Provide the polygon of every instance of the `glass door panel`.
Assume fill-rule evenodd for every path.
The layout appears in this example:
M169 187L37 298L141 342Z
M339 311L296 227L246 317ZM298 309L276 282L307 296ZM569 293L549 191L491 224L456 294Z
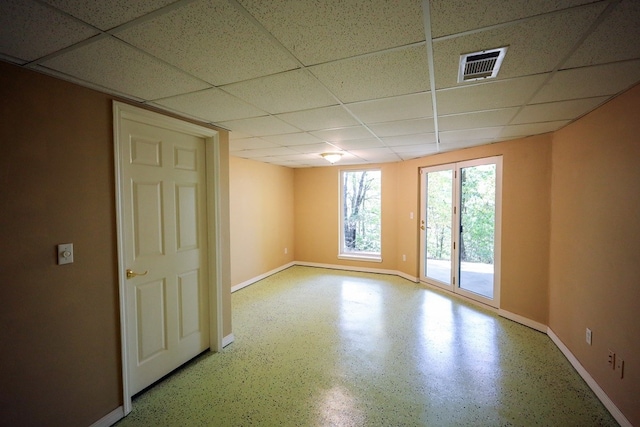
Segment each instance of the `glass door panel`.
M421 168L420 251L420 280L495 307L500 307L500 209L502 157L498 156L450 164Z
M451 285L451 263L452 257L451 246L452 238L451 233L453 196L452 192L453 186L453 171L449 170L427 173L427 190L426 243L425 249L426 257L426 276L447 284Z
M458 286L462 289L492 299L494 295L494 264L496 196L496 164L486 164L460 168L460 181L459 252L459 276Z
M421 218L421 228L423 232L422 247L422 273L423 279L450 286L452 282L452 267L453 253L452 249L453 189L454 172L452 168L432 171L425 170L423 174L423 185L424 191L423 208Z

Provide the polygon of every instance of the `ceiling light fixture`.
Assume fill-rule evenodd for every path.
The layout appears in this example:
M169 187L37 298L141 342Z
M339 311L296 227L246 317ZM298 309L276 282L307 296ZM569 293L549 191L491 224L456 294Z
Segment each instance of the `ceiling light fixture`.
M333 164L340 160L343 154L339 152L330 152L326 153L322 153L321 156L332 164Z

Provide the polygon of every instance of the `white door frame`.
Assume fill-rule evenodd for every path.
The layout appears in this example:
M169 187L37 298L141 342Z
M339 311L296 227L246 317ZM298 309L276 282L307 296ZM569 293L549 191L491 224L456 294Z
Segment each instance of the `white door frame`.
M424 167L420 167L420 214L421 226L425 225L426 215L424 202L424 182L426 173L450 170L454 173L452 193L452 215L451 256L452 278L455 273L456 281L452 281L448 284L424 277L424 270L425 242L426 234L423 230L419 230L420 237L419 260L419 280L423 282L496 309L500 309L501 295L501 260L502 196L502 155L461 161L438 165ZM459 262L460 210L460 172L461 168L491 163L496 165L495 225L494 234L494 293L492 299L468 291L460 287L460 278L456 268Z
M207 262L209 266L207 282L209 290L210 349L215 352L222 350L223 327L222 314L222 260L221 231L220 190L220 144L218 131L190 123L114 100L113 105L115 182L118 262L120 318L121 330L121 349L124 415L128 414L132 409L129 379L127 332L128 324L125 285L126 281L124 253L124 226L123 201L120 156L120 132L122 119L129 119L203 138L205 142L206 193L208 250Z

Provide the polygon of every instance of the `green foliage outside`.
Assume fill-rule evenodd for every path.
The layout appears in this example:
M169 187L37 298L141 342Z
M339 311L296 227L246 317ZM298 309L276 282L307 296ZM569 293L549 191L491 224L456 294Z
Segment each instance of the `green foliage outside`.
M343 171L342 175L343 183L343 204L344 252L358 252L381 253L381 170L367 170L365 171Z
M453 171L449 170L432 172L427 175L427 231L426 235L427 239L427 258L439 260L451 260L451 252L452 201L452 185Z
M460 240L460 255L461 261L493 264L495 210L495 164L461 168L461 177L460 202L462 229ZM452 192L452 170L430 172L427 177L427 255L428 259L445 260L451 260Z
M493 264L494 235L495 219L495 165L483 165L461 169L461 201L462 229L460 247L461 261L486 263Z

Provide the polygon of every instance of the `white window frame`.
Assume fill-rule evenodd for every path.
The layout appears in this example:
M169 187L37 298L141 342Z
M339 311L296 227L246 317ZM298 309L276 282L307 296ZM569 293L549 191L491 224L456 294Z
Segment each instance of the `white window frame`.
M382 208L382 168L359 168L357 169L341 169L339 172L339 187L338 191L339 195L339 231L339 238L338 259L374 262L382 262L382 219L383 215ZM344 210L344 173L363 172L367 171L376 171L380 173L380 252L348 252L344 251L344 218L343 214Z

